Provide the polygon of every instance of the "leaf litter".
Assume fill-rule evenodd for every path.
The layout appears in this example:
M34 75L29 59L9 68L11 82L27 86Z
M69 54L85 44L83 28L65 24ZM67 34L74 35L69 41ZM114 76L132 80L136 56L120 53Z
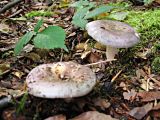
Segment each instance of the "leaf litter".
M147 46L143 46L133 54L132 49L126 50L122 49L116 57L116 61L109 62L96 65L91 63L105 60L105 47L97 44L87 36L87 33L80 29L72 25L71 21L76 9L67 6L72 2L67 0L63 0L61 1L54 1L52 5L50 6L46 3L34 1L25 1L18 3L15 7L11 8L1 15L0 16L0 20L4 20L6 22L0 23L0 52L1 57L0 62L0 105L6 103L11 100L15 100L15 103L19 103L21 97L22 99L25 89L25 78L31 69L42 63L50 63L60 61L60 60L65 61L73 60L83 65L90 64L92 69L96 72L97 78L97 84L94 90L89 94L83 97L72 100L46 100L30 96L26 99L24 109L20 114L15 116L17 105L7 106L3 107L2 112L0 109L0 115L5 120L13 118L18 119L54 119L61 120L71 119L75 120L82 119L87 120L91 119L100 120L106 119L110 120L123 119L129 119L134 120L138 119L147 120L153 118L158 119L160 112L159 102L160 96L159 92L160 82L159 73L153 72L150 65L153 58L154 54L151 48L152 43ZM34 26L41 17L36 17L28 19L25 15L31 11L46 10L49 8L53 12L52 16L44 17L44 28L50 25L57 25L63 27L67 33L66 38L66 42L67 48L72 52L66 53L65 51L57 49L53 50L46 50L34 48L30 42L22 51L22 55L15 58L13 54L13 49L18 39L28 31L33 30ZM111 16L121 20L125 19L128 13L125 11L119 11ZM10 2L6 0L0 3L1 7ZM108 16L108 13L104 13L96 17L104 17ZM22 19L23 16L26 19ZM6 117L10 115L10 117Z

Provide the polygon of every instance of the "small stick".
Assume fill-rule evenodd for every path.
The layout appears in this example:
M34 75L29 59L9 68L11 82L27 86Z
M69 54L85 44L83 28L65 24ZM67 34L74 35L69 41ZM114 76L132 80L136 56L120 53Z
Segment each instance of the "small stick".
M13 14L8 17L9 18L16 16L18 14L24 10L21 9L19 10Z
M12 7L18 3L24 0L15 0L11 2L10 2L7 4L1 9L0 8L0 13L4 13L4 12Z
M91 66L103 63L115 61L117 59L108 59L110 60L101 61L94 63L83 65L86 66Z
M117 77L121 74L122 70L121 70L112 78L111 82L114 82Z

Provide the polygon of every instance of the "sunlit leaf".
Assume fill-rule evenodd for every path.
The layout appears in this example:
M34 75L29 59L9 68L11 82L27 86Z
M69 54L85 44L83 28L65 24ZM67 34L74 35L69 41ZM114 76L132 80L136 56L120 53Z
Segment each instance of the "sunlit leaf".
M82 0L75 2L69 6L74 7L76 8L79 9L86 7L90 7L91 8L95 6L95 3L94 2L90 2L87 0Z
M96 8L88 13L87 14L84 18L85 19L93 18L94 17L102 13L106 12L110 12L110 10L111 10L115 7L111 6L108 6L105 5L101 6L97 8Z
M51 49L58 48L62 48L67 51L68 51L65 45L65 32L61 27L57 26L50 26L44 30L36 35L33 40L35 47L40 48Z
M38 31L43 23L43 19L40 19L37 23L35 27L34 28L34 32L38 32Z
M16 45L14 51L15 55L18 55L20 53L24 46L25 45L29 42L34 35L36 35L36 33L32 31L28 32L16 43Z
M76 26L81 27L83 29L84 29L86 24L87 24L88 21L84 19L84 17L88 11L89 11L90 7L86 7L88 8L81 9L77 11L73 17L72 23Z
M116 13L112 13L107 17L109 18L117 20L123 20L127 17L128 13L129 12L114 12Z

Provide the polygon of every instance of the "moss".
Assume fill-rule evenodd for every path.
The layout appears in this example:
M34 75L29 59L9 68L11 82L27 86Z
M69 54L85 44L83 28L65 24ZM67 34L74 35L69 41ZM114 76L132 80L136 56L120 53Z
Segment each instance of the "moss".
M152 69L155 73L156 72L160 73L160 57L156 57L153 61L151 67L152 65Z
M139 11L130 11L128 15L126 20L124 21L128 23L136 29L139 34L140 32L141 40L141 44L138 44L142 46L143 45L147 45L149 42L157 40L160 36L160 10L156 9L155 10Z

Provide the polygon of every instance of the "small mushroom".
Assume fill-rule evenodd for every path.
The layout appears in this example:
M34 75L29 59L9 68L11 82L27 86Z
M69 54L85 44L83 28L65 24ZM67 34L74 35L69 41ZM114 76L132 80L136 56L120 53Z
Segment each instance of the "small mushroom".
M118 49L116 48L127 48L131 47L137 43L139 42L139 36L133 28L127 24L122 22L109 20L95 20L97 21L93 21L88 23L87 22L86 29L89 35L99 42L104 45L106 45L106 56L108 60L110 59L114 59L115 55L118 53Z
M60 62L56 63L50 64L45 64L38 66L32 70L31 71L28 75L26 79L26 80L28 91L31 94L38 97L49 98L69 98L83 96L87 94L92 90L96 83L96 78L95 73L91 71L91 69L85 66L72 62Z

